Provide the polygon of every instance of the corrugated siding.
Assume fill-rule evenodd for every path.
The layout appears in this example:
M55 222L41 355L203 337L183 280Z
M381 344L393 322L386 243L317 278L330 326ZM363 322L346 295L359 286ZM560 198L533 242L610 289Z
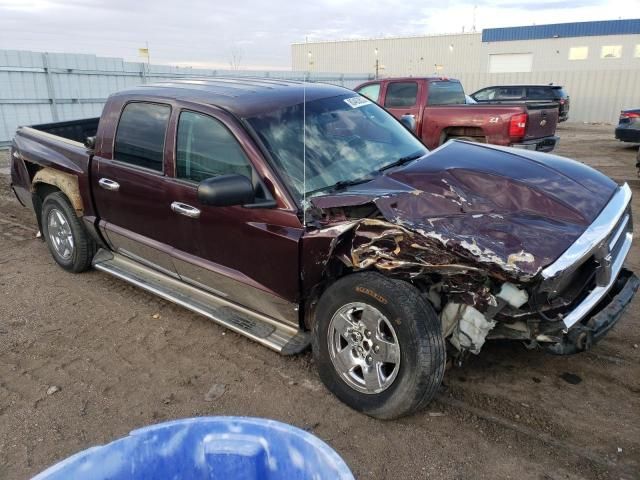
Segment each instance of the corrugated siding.
M265 77L327 82L351 88L369 79L370 75L362 74L319 73L298 71L237 71L182 68L131 62L126 62L122 59L79 54L0 50L0 146L9 142L18 126L99 116L107 97L116 91L151 81L158 81L177 77L242 76Z
M571 71L487 74L489 73L462 73L455 75L463 84L467 92L471 93L483 87L493 85L526 84L547 84L552 81L558 85L563 85L570 96L571 101L570 114L570 121L592 122L599 123L616 123L621 109L638 108L640 105L640 70L633 71L598 70L594 71Z
M527 26L484 29L482 33L482 42L490 42L528 40L574 37L640 34L640 19L626 19L620 20L581 22Z

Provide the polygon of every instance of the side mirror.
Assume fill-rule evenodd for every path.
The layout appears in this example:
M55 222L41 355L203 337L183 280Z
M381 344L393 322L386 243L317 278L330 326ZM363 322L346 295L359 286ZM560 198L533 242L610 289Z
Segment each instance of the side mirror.
M85 147L92 150L95 149L95 143L96 137L94 136L89 136L85 138L85 142L84 143Z
M406 114L406 115L401 116L400 121L406 128L415 133L416 128L416 124L415 115Z
M204 180L198 185L197 198L202 204L214 206L229 206L249 204L253 204L255 200L255 192L252 183L247 177L237 174L230 174L209 178Z

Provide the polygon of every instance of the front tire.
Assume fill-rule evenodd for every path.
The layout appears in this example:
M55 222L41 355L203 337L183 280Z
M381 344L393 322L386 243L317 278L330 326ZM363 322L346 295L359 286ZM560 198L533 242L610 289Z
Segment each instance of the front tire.
M56 263L66 270L76 273L82 272L90 268L92 259L96 252L97 248L95 241L89 236L66 196L61 192L54 192L46 197L43 203L41 224L43 231L43 236Z
M441 331L441 324L434 310L415 287L404 281L392 279L374 272L361 272L341 278L325 291L318 303L313 338L313 353L321 380L339 399L354 409L376 418L391 419L411 414L426 406L436 394L444 375L446 359L445 343Z

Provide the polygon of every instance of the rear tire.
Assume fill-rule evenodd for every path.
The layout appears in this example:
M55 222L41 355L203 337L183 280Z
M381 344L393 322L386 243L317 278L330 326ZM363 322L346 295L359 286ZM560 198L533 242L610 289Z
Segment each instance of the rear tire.
M43 236L56 263L66 270L76 273L83 272L91 267L91 262L97 250L97 246L94 240L89 236L68 199L62 192L54 192L47 196L43 203L41 221Z
M326 387L351 408L380 419L392 419L411 414L426 406L436 394L443 378L446 361L445 343L441 331L441 323L434 310L415 287L405 281L395 280L374 272L362 272L341 278L325 291L318 303L313 338L313 353L320 377Z

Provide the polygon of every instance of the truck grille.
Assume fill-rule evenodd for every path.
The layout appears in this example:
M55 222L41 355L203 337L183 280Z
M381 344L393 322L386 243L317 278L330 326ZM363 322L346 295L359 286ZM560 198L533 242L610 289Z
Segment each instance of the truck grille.
M547 294L547 298L551 299L560 295L565 297L572 285L575 287L579 279L582 283L582 289L572 292L573 301L571 311L567 312L564 318L566 329L583 319L602 299L610 289L621 270L625 259L631 247L632 235L632 218L630 205L631 191L627 184L619 188L605 208L595 220L566 252L552 264L542 271L543 280L540 286L540 291Z

